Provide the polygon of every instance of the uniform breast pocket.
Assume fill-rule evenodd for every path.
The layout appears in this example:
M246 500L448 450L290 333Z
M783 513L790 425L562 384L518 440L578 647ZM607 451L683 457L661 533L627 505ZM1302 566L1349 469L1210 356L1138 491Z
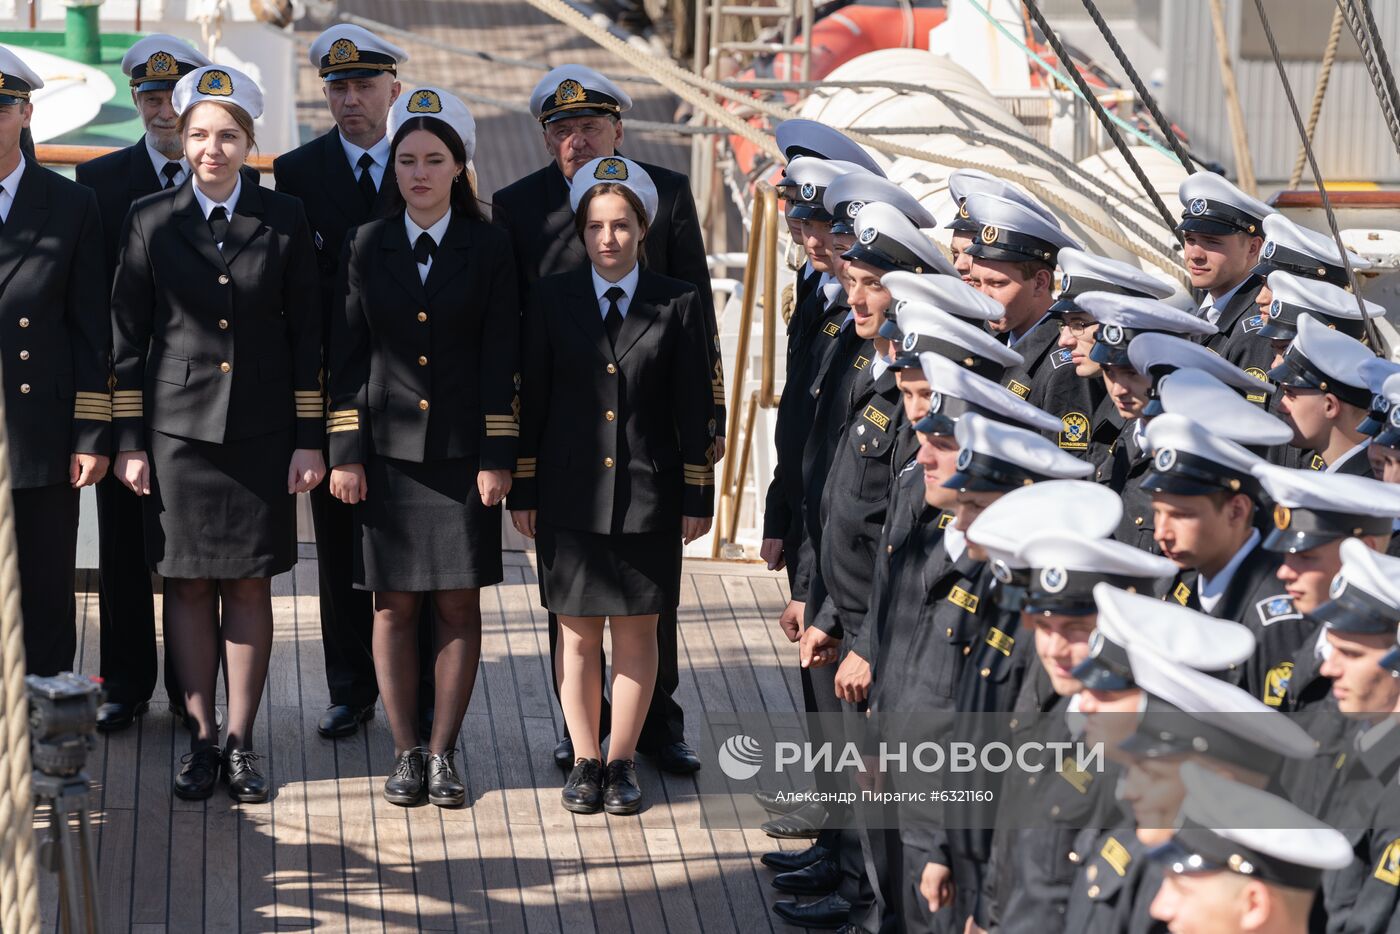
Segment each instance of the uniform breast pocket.
M157 363L153 373L154 380L182 387L187 385L190 367L188 358L172 356L162 357Z
M367 391L369 409L382 411L388 408L389 390L386 385L372 381L368 385L368 393Z
M894 440L884 433L858 420L849 435L850 450L854 467L850 481L848 493L863 502L874 502L887 497L891 480L890 461Z

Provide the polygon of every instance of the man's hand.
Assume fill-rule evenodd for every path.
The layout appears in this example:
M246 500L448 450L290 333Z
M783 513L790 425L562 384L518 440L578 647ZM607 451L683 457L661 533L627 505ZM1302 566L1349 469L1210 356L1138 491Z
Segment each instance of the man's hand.
M872 681L870 664L852 650L841 662L835 676L835 693L838 698L848 703L855 704L867 699Z
M319 484L326 472L324 458L320 449L295 449L289 464L287 485L289 494L295 494L309 491Z
M70 485L77 489L97 483L107 474L110 463L110 457L86 453L73 453L70 458Z
M331 495L344 503L352 505L367 499L367 481L363 464L353 463L335 467L330 470L329 488Z
M682 534L683 544L688 544L699 539L710 531L713 521L712 517L701 517L683 516Z
M778 624L790 642L797 642L801 636L803 616L805 604L799 601L789 601L779 618Z
M511 471L502 469L479 471L477 476L478 492L484 507L492 508L501 502L508 494L512 484L512 476Z
M766 562L768 570L773 571L780 570L785 566L784 547L783 540L778 538L765 538L762 543L760 549L760 558Z
M920 894L926 899L930 913L952 904L955 889L949 867L929 861L923 868L919 886Z
M146 451L123 451L118 454L116 465L118 479L139 496L150 494L150 468Z
M714 446L714 461L716 465L724 458L726 450L726 443L725 436L721 435L716 435L713 440Z
M839 656L840 644L841 640L834 638L816 627L809 626L805 628L801 638L800 653L801 667L805 668L822 666L835 663Z
M534 539L536 535L536 520L537 514L536 510L511 510L510 515L513 526L521 535L529 539Z

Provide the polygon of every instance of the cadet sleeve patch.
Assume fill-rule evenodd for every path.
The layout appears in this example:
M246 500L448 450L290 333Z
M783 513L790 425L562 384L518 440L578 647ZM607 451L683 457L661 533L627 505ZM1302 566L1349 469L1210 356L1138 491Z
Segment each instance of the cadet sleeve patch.
M1058 775L1067 782L1080 794L1086 794L1093 780L1093 775L1082 769L1074 762L1066 756L1061 770Z
M822 332L827 336L833 338L837 337L840 332L840 327L834 322L829 322L822 328Z
M979 602L979 597L970 593L959 586L955 586L949 594L948 601L970 613L976 613Z
M1101 849L1099 854L1118 876L1124 877L1132 858L1130 851L1115 838L1110 836L1106 841Z
M1025 400L1029 395L1032 388L1018 381L1013 379L1007 384L1007 388Z
M1314 454L1309 465L1309 469L1316 471L1321 471L1326 467L1326 463L1320 455Z
M1183 582L1179 582L1174 589L1172 593L1173 598L1180 604L1185 607L1188 603L1191 595L1191 588Z
M1086 450L1090 433L1090 422L1086 416L1078 412L1070 412L1062 417L1062 429L1058 437L1058 445L1061 449L1070 450Z
M867 405L862 415L863 418L873 424L882 431L887 431L890 423L890 416L871 405Z
M1265 323L1262 315L1256 315L1243 320L1241 326L1244 331L1248 333L1252 333L1261 329Z
M1010 657L1016 639L995 627L991 627L985 640L988 645L1005 656Z
M863 370L871 363L870 359L862 355L857 357L853 364L853 368L857 370Z
M1249 375L1263 383L1268 384L1268 378L1265 371L1257 367L1249 367L1244 371ZM1246 395L1247 400L1254 403L1261 404L1265 403L1268 397L1267 393L1262 392L1260 393L1250 393Z
M1266 677L1262 698L1265 704L1272 707L1277 707L1281 706L1289 685L1295 665L1291 662L1284 662L1268 670Z
M1051 355L1051 361L1053 368L1057 369L1067 364L1072 362L1072 350L1068 349L1057 350L1057 351Z
M937 529L943 530L947 528L952 522L955 517L950 513L944 513L939 516Z
M1296 610L1291 601L1286 595L1276 595L1256 602L1256 611L1262 625L1266 627L1278 622L1293 619L1302 619L1302 614Z
M1400 839L1392 841L1385 849L1373 873L1374 878L1389 885L1400 887Z

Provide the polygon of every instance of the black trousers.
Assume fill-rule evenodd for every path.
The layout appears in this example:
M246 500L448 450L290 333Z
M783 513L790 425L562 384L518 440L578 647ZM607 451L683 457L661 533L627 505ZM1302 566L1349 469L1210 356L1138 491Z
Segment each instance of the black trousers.
M135 705L150 700L156 684L157 667L154 604L150 570L146 562L141 499L111 473L96 485L99 550L100 672L109 701ZM168 697L179 703L183 693L178 684L171 655L167 652L164 662L164 683Z
M835 665L800 669L800 680L805 712L830 714L840 712L841 703L834 693ZM831 803L826 805L829 816L827 824L819 833L815 843L827 849L844 869L851 855L842 853L848 843L855 843L855 858L859 858L859 840L837 826L849 820L849 810L843 805ZM845 790L830 771L819 771L813 777L813 784L817 791L830 794ZM812 728L810 740L814 745L826 742L839 743L843 737L823 735L820 729ZM843 898L848 894L842 891Z
M328 687L331 704L360 708L373 705L379 695L372 654L373 600L372 592L355 589L353 577L353 508L330 495L328 483L321 483L310 492L313 521L317 546L321 629Z
M80 492L65 484L12 490L27 673L47 676L73 669L76 649L75 592L76 550L80 503Z

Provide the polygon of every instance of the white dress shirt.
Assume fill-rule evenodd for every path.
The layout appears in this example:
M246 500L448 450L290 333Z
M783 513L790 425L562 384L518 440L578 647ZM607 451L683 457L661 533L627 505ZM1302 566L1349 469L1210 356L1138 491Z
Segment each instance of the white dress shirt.
M1207 613L1213 613L1233 577L1245 559L1259 542L1261 537L1258 529L1253 529L1249 538L1215 577L1209 578L1203 573L1199 574L1198 589L1198 598L1202 608Z
M143 138L146 150L151 160L160 188L164 189L166 185L164 170L167 164L173 162L180 166L180 171L174 176L174 186L180 186L189 175L190 167L188 162L183 156L178 159L171 159L160 152L152 146L148 136Z
M3 187L3 191L0 195L0 220L7 220L27 162L21 153L17 167L6 177L0 181L0 187Z
M440 245L450 223L452 211L449 207L442 217L426 229L419 227L413 220L406 210L404 214L405 224L411 251L421 234L426 233L431 237L435 244ZM420 282L425 282L433 261L433 257L429 257L428 263L418 263L417 267L420 275Z
M390 141L386 135L367 150L348 141L342 133L340 139L343 149L350 164L353 176L358 183L360 175L359 160L367 151L374 161L369 170L377 190L381 188L390 152Z
M1324 472L1329 473L1336 473L1338 469L1354 457L1360 456L1365 457L1369 456L1364 452L1373 439L1367 438L1357 445L1350 449L1340 457L1333 463L1327 465Z
M232 221L236 205L241 194L242 179L241 171L236 177L236 182L231 194L225 201L215 202L204 193L197 182L193 186L195 196L204 216L207 220L215 209L221 207L225 210L228 220ZM223 246L220 241L217 245L221 251Z
M611 282L602 277L595 267L591 271L595 294L597 298L601 317L606 318L611 304L604 294L613 287L621 288L625 294L616 301L621 315L625 319L630 307L630 302L638 286L640 275L640 266L635 264L626 275L616 282Z
M955 562L960 559L966 548L966 538L965 533L958 529L951 522L944 531L943 541L948 557Z
M1008 348L1013 348L1024 339L1030 335L1033 331L1049 318L1048 312L1040 318L1033 326L1025 331L1019 337L1012 333L1008 334Z
M1212 298L1208 292L1200 308L1201 315L1207 322L1213 325L1217 324L1223 308L1230 302L1238 291L1250 278L1246 278L1223 294L1218 299Z

